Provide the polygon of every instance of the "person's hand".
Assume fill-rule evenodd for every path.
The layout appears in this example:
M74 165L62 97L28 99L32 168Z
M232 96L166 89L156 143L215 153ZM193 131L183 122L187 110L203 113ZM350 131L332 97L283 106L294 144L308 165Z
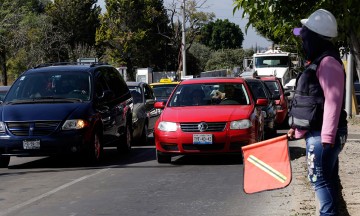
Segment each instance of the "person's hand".
M322 143L323 148L327 147L326 146L326 145L330 145L331 148L335 147L334 146L334 144L330 143Z
M287 137L290 139L294 139L295 135L295 130L292 128L291 127L287 133Z

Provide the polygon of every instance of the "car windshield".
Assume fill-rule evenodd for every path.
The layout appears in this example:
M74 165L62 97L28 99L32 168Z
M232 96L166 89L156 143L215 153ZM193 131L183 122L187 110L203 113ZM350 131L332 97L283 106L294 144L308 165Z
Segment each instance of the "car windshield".
M255 60L255 66L258 68L278 67L289 67L290 65L290 58L287 56L265 56L261 57L256 57Z
M36 101L46 100L51 99L72 99L84 101L90 100L91 92L90 84L91 80L90 78L90 74L86 73L78 73L78 74L70 72L61 71L59 72L52 72L40 73L26 74L17 79L13 86L9 92L6 98L5 103L25 101L31 100Z
M223 83L219 84L211 83L204 83L200 84L188 84L180 85L176 88L174 93L170 99L168 106L171 107L194 106L204 106L235 105L246 105L250 104L250 99L245 88L244 84L234 83Z
M155 96L159 98L168 98L171 94L173 90L176 86L178 84L165 84L163 85L156 85L152 86L154 91Z

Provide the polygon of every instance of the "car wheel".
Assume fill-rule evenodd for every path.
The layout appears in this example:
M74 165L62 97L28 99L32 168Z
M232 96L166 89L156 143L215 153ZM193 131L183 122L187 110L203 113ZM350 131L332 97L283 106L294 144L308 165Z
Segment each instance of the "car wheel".
M9 164L10 160L10 156L6 156L0 155L0 168L7 168Z
M145 123L143 128L141 136L140 141L143 145L146 145L148 141L148 125Z
M118 145L117 146L118 153L123 154L129 153L131 149L132 139L131 129L129 125L127 124L126 126L125 133L122 137Z
M102 159L103 155L103 146L99 132L95 132L93 135L92 139L89 145L87 155L88 160L91 162L97 163L98 162Z
M156 151L156 158L158 163L171 163L171 157L170 155L166 155L162 154L158 151Z

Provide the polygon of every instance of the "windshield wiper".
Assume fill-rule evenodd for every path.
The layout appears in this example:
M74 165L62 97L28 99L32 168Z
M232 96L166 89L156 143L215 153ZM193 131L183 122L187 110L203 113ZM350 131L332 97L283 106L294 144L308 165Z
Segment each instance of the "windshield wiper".
M83 102L83 100L78 98L67 98L59 97L48 96L44 97L39 97L28 99L21 99L17 100L17 99L11 101L7 101L2 104L25 104L38 103L42 103L61 102L68 103L79 102Z
M34 101L45 100L49 100L54 101L54 100L58 101L58 100L62 101L66 101L66 102L70 101L71 102L75 101L78 102L82 102L82 99L76 98L69 98L59 97L49 96L45 96L43 97L39 97L33 98Z

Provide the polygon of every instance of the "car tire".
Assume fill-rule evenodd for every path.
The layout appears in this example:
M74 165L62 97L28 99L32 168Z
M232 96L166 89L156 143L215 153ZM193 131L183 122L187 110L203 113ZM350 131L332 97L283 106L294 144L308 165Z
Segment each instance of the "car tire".
M144 125L140 139L140 143L143 145L146 145L148 142L148 126L146 122Z
M87 160L91 163L96 163L100 162L103 157L103 148L102 139L100 133L96 131L94 133L90 143L89 144L86 154Z
M156 158L158 163L171 163L171 155L165 155L161 153L158 151L156 151Z
M125 129L125 133L121 138L119 144L117 145L117 149L118 153L122 154L126 154L130 152L132 145L132 137L130 125L127 124Z
M0 155L0 168L7 168L10 162L10 156L6 156Z

